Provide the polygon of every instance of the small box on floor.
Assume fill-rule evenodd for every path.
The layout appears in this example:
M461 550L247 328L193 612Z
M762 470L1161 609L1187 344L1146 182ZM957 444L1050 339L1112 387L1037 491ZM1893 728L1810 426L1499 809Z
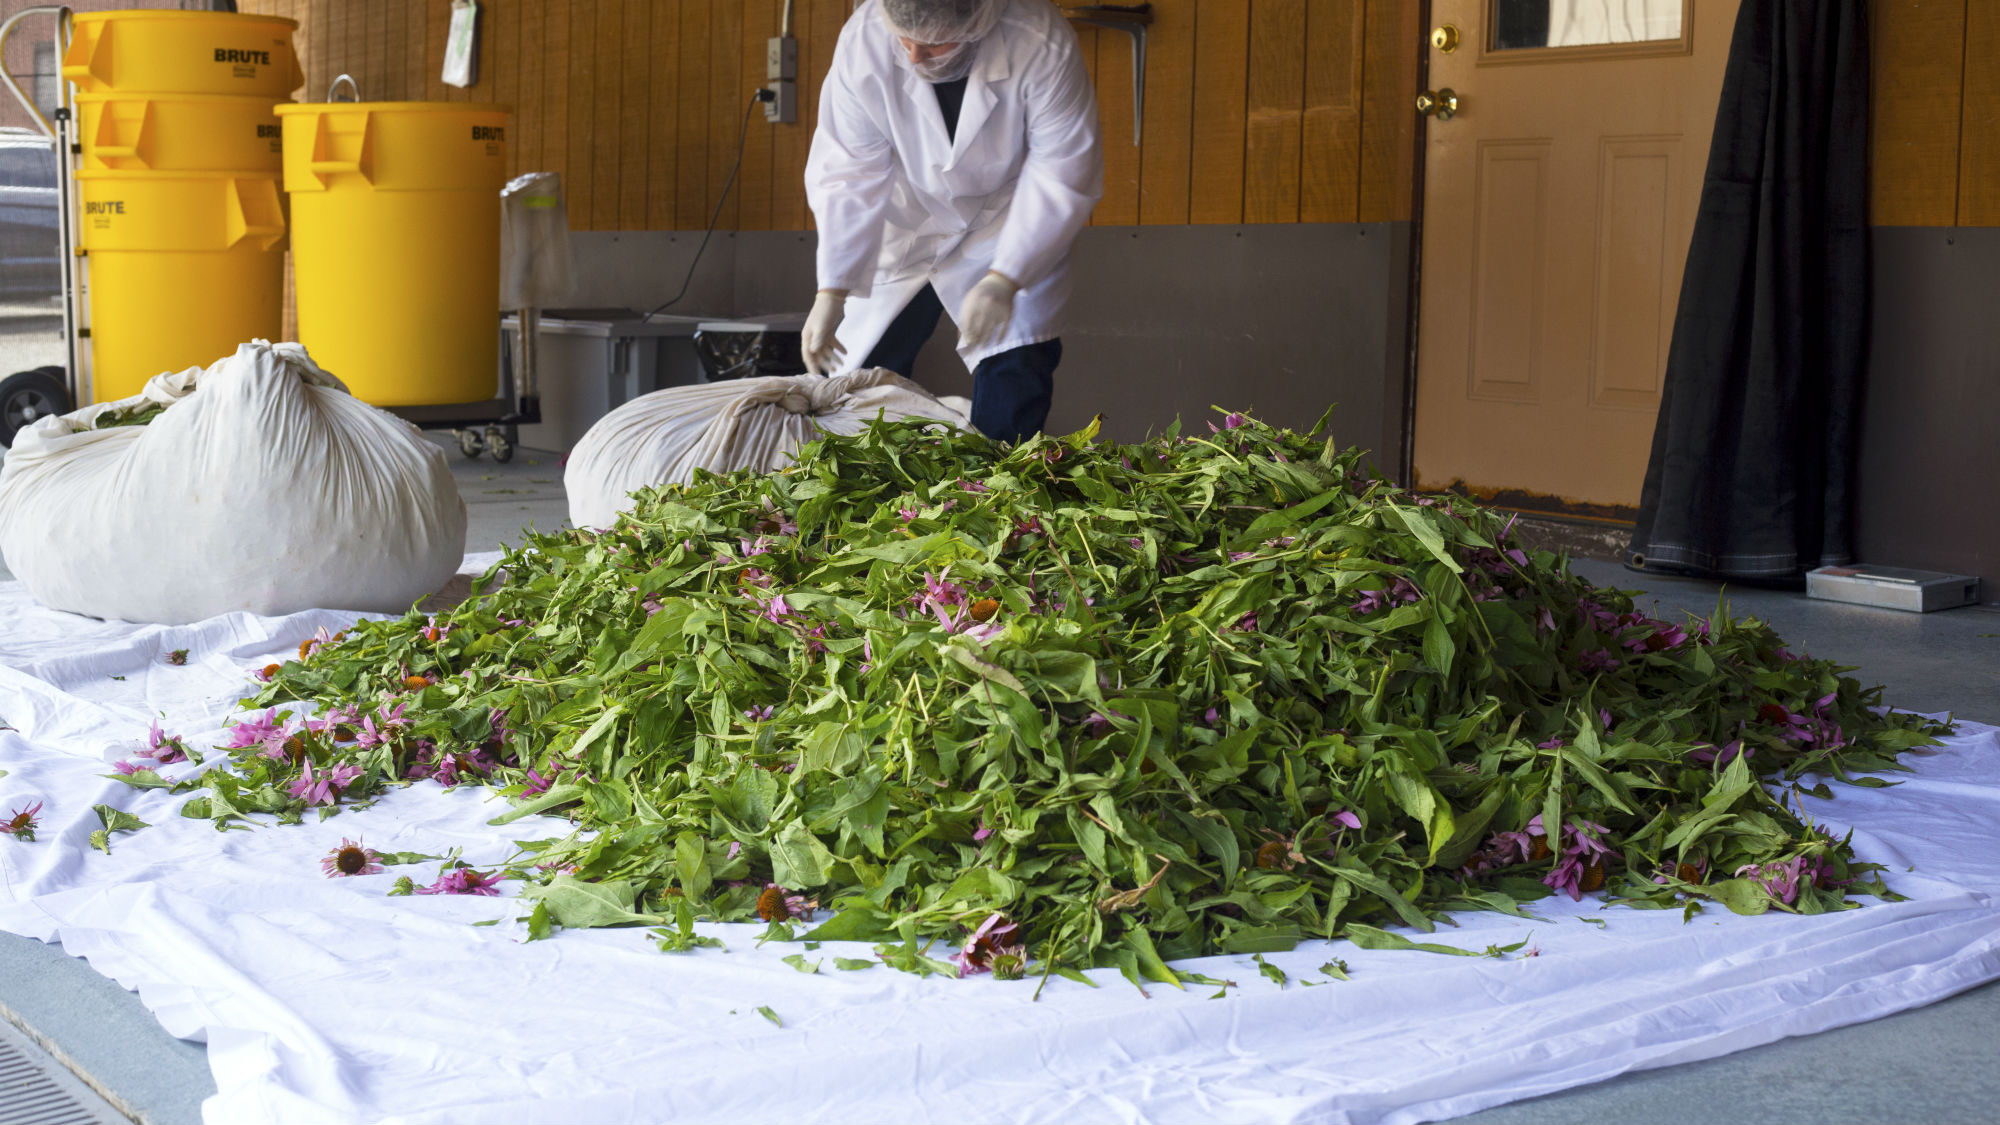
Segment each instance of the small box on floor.
M1917 612L1928 612L1978 603L1980 582L1978 577L1904 568L1856 564L1818 568L1807 573L1807 594L1813 598Z

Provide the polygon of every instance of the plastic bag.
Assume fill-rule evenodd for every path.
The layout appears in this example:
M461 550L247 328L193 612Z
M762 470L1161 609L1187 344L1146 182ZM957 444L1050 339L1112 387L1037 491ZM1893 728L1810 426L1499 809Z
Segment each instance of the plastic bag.
M764 376L793 376L807 373L801 350L801 332L796 329L782 329L747 324L727 326L704 324L694 334L694 347L705 377L710 382Z
M719 473L742 469L775 472L789 463L794 452L823 433L856 434L880 414L890 419L913 417L937 419L970 431L969 404L964 398L937 398L889 370L877 368L826 378L811 375L767 377L664 389L630 401L600 419L571 450L565 474L571 521L576 527L606 527L632 506L628 495L637 489L689 481L697 468Z
M235 611L274 615L319 608L399 613L452 578L464 555L466 513L443 452L408 423L351 397L339 380L317 368L301 346L258 340L211 366L156 376L138 396L40 420L19 434L0 471L0 557L42 605L97 617L179 625ZM163 408L142 424L99 425L144 416L152 406Z
M503 310L564 306L572 289L573 254L560 173L534 172L514 177L501 190L501 261L499 307Z

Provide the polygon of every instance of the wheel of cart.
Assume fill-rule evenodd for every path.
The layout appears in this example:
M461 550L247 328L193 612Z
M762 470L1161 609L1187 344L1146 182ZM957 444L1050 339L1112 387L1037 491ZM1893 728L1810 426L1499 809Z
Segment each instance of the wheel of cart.
M488 454L494 461L503 463L511 460L518 441L518 429L513 423L503 426L495 424L487 426L484 432L484 443Z
M534 392L532 369L517 381L509 342L503 338L499 396L493 400L471 403L394 406L387 410L426 431L449 430L460 453L467 459L477 459L484 453L497 462L510 461L519 444L519 425L541 422L540 400Z
M66 382L66 373L63 367L45 366L16 373L0 381L0 447L10 447L16 434L39 418L69 412L74 407Z

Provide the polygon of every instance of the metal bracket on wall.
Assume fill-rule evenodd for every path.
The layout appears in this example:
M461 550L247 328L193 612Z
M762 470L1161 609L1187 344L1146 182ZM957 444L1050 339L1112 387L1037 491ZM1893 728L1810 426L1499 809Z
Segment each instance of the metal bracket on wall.
M1122 31L1130 36L1132 41L1133 61L1134 145L1140 144L1142 122L1147 30L1153 20L1151 2L1132 5L1101 4L1066 7L1062 10L1072 24Z

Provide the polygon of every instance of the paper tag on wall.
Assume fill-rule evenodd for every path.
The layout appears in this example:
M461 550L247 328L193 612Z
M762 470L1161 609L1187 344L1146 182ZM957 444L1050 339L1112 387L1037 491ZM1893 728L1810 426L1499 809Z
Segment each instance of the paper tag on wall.
M446 84L462 88L468 87L476 81L476 36L479 6L476 0L453 0L445 51L442 80Z

